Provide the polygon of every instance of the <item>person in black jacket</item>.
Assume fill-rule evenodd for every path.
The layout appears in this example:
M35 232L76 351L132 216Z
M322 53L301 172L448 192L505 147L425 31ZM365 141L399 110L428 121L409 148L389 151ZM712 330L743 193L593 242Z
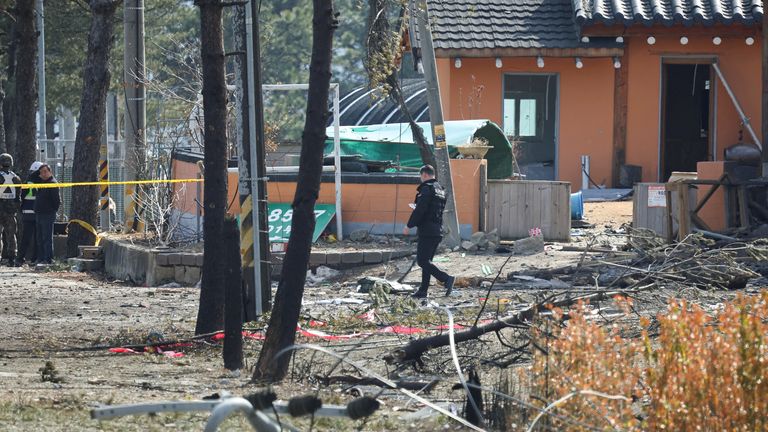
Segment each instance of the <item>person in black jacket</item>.
M37 256L36 225L36 219L34 209L36 194L35 188L27 188L21 190L21 198L22 202L21 206L22 220L22 238L19 247L18 255L15 265L20 266L24 265L25 261L34 262ZM27 180L27 184L34 184L41 182L39 171L43 164L41 161L34 161L30 167Z
M58 187L44 187L37 190L34 207L36 222L37 252L37 264L52 264L53 258L53 232L54 224L61 202ZM50 168L47 164L43 164L39 169L40 183L42 185L57 183L56 179L54 178Z
M404 234L408 234L408 229L416 227L418 236L417 251L417 264L422 268L422 278L420 288L412 296L416 298L426 298L431 276L433 276L445 286L446 290L445 295L450 295L455 281L454 277L447 274L431 262L442 239L442 217L446 202L445 191L435 178L435 169L430 165L424 165L420 170L421 182L417 190L415 207L408 221Z

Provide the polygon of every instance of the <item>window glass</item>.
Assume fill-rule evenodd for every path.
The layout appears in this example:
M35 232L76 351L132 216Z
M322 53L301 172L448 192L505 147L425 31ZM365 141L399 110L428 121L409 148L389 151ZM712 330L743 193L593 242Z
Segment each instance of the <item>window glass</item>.
M536 99L521 99L519 104L520 108L519 131L519 135L522 137L532 137L537 135L536 130L537 121L536 114Z
M503 112L503 126L505 135L509 137L514 137L516 134L515 115L515 111L516 99L504 99Z

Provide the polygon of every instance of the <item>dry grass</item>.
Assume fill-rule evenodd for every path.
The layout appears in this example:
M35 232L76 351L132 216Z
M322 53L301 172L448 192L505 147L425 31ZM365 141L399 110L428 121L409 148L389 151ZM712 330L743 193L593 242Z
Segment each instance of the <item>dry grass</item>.
M561 328L552 324L550 330L540 325L535 335L538 347L532 367L518 372L518 382L528 382L532 407L523 416L530 419L546 408L550 414L537 424L544 429L569 430L663 430L686 431L714 430L747 431L767 430L768 422L764 414L768 409L768 293L753 297L739 297L711 315L699 306L676 300L671 302L667 311L658 316L658 335L649 334L649 320L643 319L644 332L640 339L627 340L620 336L621 326L604 327L593 321L588 305L581 305L569 313L568 326ZM515 418L506 420L509 424L522 423L518 411ZM554 309L554 319L562 318L565 312ZM623 299L618 303L628 311L631 304Z

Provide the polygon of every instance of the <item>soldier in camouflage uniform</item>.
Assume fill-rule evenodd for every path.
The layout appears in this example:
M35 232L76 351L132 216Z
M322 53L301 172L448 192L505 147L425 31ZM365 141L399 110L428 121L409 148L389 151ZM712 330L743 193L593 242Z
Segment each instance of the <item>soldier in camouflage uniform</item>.
M16 240L17 226L17 213L19 212L21 204L21 197L20 188L12 185L21 185L21 180L11 169L13 162L12 156L6 153L0 154L0 234L4 234L5 248L9 265L14 265L17 248Z

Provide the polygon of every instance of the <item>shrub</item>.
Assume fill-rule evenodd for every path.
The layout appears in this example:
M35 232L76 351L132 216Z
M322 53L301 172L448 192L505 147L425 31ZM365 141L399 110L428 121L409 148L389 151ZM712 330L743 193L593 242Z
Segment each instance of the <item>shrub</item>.
M532 403L541 409L555 401L560 401L546 420L546 427L559 430L592 430L597 429L697 431L768 431L768 346L765 341L768 336L768 292L756 297L741 296L711 316L699 306L676 300L670 302L668 310L657 317L659 324L657 339L649 335L647 319L640 320L645 328L640 340L630 340L620 337L620 326L606 328L591 321L588 305L580 305L570 312L566 326L555 328L550 335L539 327L534 336L538 347L530 372ZM564 317L564 311L552 310L556 321ZM529 415L535 417L541 410L530 410Z

